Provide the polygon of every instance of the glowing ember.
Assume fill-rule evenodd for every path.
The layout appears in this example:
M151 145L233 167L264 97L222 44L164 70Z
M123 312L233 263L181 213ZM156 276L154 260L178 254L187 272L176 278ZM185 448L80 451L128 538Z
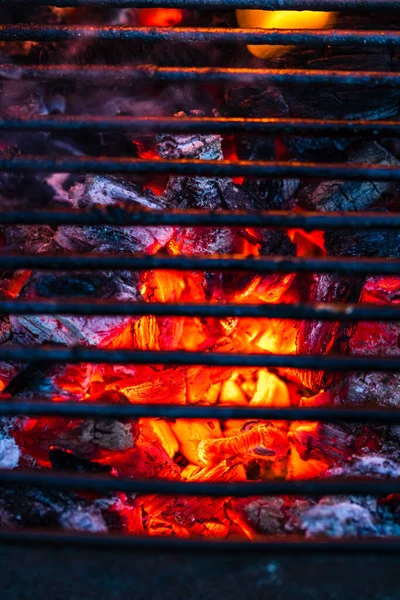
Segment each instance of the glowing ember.
M158 8L154 9L141 9L139 12L139 23L141 26L158 27L168 27L172 26L177 25L182 21L183 15L182 10L176 9L165 9Z
M335 13L307 11L274 11L252 10L237 10L236 13L239 26L245 28L278 29L322 29L332 25L335 19ZM259 58L273 58L291 49L291 46L254 45L250 45L246 47L253 55Z

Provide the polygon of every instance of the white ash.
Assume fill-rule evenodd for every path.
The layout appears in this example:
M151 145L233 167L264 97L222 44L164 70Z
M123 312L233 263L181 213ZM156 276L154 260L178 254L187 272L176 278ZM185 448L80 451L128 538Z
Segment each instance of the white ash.
M306 536L309 538L320 535L336 538L340 538L344 536L354 537L376 535L377 529L369 510L363 507L348 501L344 501L334 504L326 504L320 503L310 509L301 515L302 526Z
M400 463L386 456L378 454L366 454L368 455L354 457L351 462L343 466L331 469L326 472L325 476L329 477L356 476L366 476L388 478L396 478L400 477Z
M392 407L398 407L400 404L400 374L396 373L367 372L365 373L353 373L349 375L347 398L348 402L355 405L361 405L367 402L373 402L379 406Z
M24 345L50 343L68 345L103 346L113 341L130 323L131 319L127 317L70 317L61 315L56 318L49 316L25 316L21 317L15 316L10 316L15 341Z
M0 437L0 469L13 469L18 466L19 460L21 455L20 450L13 437Z
M157 138L159 155L163 158L175 159L184 158L192 158L208 160L223 160L222 143L222 136L213 134L205 134L201 135L195 134L181 134L177 135L169 134L162 134ZM203 111L197 110L191 110L189 116L196 117L200 117L204 116ZM180 118L188 116L184 111L174 114L175 118Z
M59 523L64 530L81 531L88 531L94 533L106 533L108 530L100 511L94 507L86 508L78 507L64 510L61 515Z
M302 515L313 506L315 505L315 501L308 498L296 498L289 507L285 510L285 514L284 531L287 533L300 533L302 530Z

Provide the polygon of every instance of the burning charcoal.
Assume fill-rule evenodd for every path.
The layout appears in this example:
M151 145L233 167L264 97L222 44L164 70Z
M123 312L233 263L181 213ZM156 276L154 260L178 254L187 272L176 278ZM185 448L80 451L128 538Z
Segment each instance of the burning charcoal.
M130 450L134 446L135 423L130 420L96 419L74 419L52 418L44 417L28 421L26 429L30 431L29 440L24 435L24 424L21 431L16 433L25 453L31 454L41 460L50 452L52 447L72 452L81 459L89 461L89 460L101 458L105 455L112 456L112 452L118 452ZM96 402L114 404L128 402L127 398L117 394L107 393L96 398ZM37 393L33 395L35 401L40 401L42 394L37 398ZM17 394L12 397L18 398Z
M57 470L70 471L82 473L111 473L112 467L108 465L104 465L78 457L72 451L52 446L49 451L49 458L53 469Z
M290 442L298 452L302 460L315 460L322 461L330 466L343 464L354 452L362 449L368 444L374 443L375 448L380 448L380 441L376 434L370 430L360 426L354 426L315 422L317 423L293 423L288 434Z
M366 210L377 203L383 194L393 189L393 182L329 181L308 185L300 189L296 196L298 202L301 207L307 210L332 211L359 211ZM368 142L349 154L348 163L366 163L376 165L386 165L399 166L399 162L390 152L375 142Z
M35 363L31 363L19 371L12 379L5 388L3 394L9 394L15 399L31 397L51 399L76 400L82 400L88 391L93 371L93 366L89 364L53 364L49 366Z
M340 501L334 504L324 504L322 501L301 515L302 524L306 537L325 536L336 538L349 537L369 536L377 534L377 529L370 511L366 508L349 501Z
M221 228L190 228L179 230L170 245L174 253L178 250L185 254L225 254L240 251L240 237L244 237L253 244L259 246L261 255L286 255L294 253L294 247L285 233L266 230L257 233L241 232L239 237L233 229ZM214 210L222 209L239 210L251 210L257 207L257 202L243 187L235 185L230 179L220 178L189 177L171 177L163 196L167 205L176 206L181 208ZM213 160L223 160L221 137L217 135L178 136L164 135L159 137L158 151L162 158L191 158ZM253 285L254 276L234 274L213 274L207 273L206 277L208 281L207 291L215 297L228 299ZM280 284L282 277L272 276L264 278L260 288L264 285L265 290ZM197 116L202 115L201 111L191 111L190 115ZM262 299L267 292L260 289ZM176 117L185 116L185 113L178 113ZM259 283L259 277L255 283Z
M179 446L177 438L176 438L172 429L172 425L173 423L163 419L146 419L142 418L140 423L144 423L150 426L161 441L163 446L170 458L174 458L179 452ZM182 462L184 461L184 457L182 455Z
M178 466L168 454L163 445L163 440L152 427L150 419L139 420L137 434L135 437L133 448L116 452L107 459L118 472L121 477L133 477L139 479L180 479L180 470Z
M382 195L393 187L389 182L376 183L366 182L335 182L331 181L312 186L307 186L300 191L297 197L300 204L307 208L330 211L335 210L365 210L378 202ZM329 256L372 256L393 257L398 256L400 244L400 236L399 232L365 231L334 231L325 233L325 246ZM348 342L353 325L336 322L304 321L299 324L297 347L298 353L329 354L339 350L343 353L348 351ZM364 279L360 277L347 278L333 274L312 275L309 299L310 303L358 302ZM350 162L370 162L374 164L399 164L393 156L375 142L366 144L357 152L350 155ZM338 377L331 373L315 371L299 372L300 381L314 392L332 386Z
M164 404L170 402L178 404L185 404L187 391L187 371L181 368L167 368L163 369L147 367L149 368L136 369L133 376L126 376L106 385L106 391L117 391L125 395L131 403L135 404L156 403Z
M223 114L229 117L260 118L289 116L289 109L280 89L272 84L263 90L251 87L227 88L225 100L222 110ZM289 210L293 208L295 203L295 194L301 181L295 179L261 180L252 178L244 181L244 187L255 199L255 208L259 210ZM272 160L276 158L276 140L274 136L263 135L265 136L241 136L236 142L238 157L247 160Z
M286 433L279 428L268 424L248 423L242 428L242 432L238 435L216 439L208 439L201 441L198 447L198 452L200 460L207 465L216 465L225 460L243 458L241 459L255 458L270 461L282 460L288 455L288 444Z
M131 423L122 423L121 421L109 419L100 419L96 420L86 419L82 426L81 433L81 439L83 443L91 442L103 449L121 451L128 450L134 446L134 440Z
M121 532L133 535L144 535L145 532L142 526L141 519L138 507L134 499L134 494L115 493L106 497L95 499L94 504L100 510L109 532L112 531Z
M28 254L34 254L46 252L51 252L53 245L54 231L49 227L44 225L40 226L8 226L0 227L0 231L4 239L4 246L1 250L2 253L6 252L18 252Z
M348 401L352 404L374 403L380 406L387 406L398 407L400 402L400 374L395 372L391 373L367 372L365 373L351 373L348 378ZM396 322L359 322L350 341L350 354L359 355L400 356L399 342L400 336L400 324ZM361 297L361 301L380 305L384 311L384 305L395 305L399 303L400 281L399 277L377 277L368 279L364 287ZM400 247L400 240L395 251Z
M236 210L245 209L252 205L252 200L245 191L234 185L230 179L223 178L199 177L171 177L163 196L164 202L170 207L211 210L226 209ZM158 136L158 152L163 159L188 159L223 160L221 136L212 134L206 135L180 135L174 136L169 134ZM208 254L225 253L232 251L235 236L231 229L223 228L212 229L208 228L180 229L174 241L174 245L184 253ZM190 116L204 116L203 112L196 110L190 112ZM176 118L187 116L183 111L175 115Z
M265 369L259 369L257 375L257 381L255 390L250 401L250 406L270 406L281 407L290 406L290 398L287 386L280 378Z
M179 443L179 449L181 453L189 462L200 466L204 466L204 462L201 458L199 444L204 440L209 440L218 438L222 436L220 424L217 420L198 420L176 419L175 423L171 423L171 428Z
M343 343L347 341L346 334L348 334L348 325L338 322L316 321L300 321L298 329L296 345L298 354L316 354L320 355L336 353L340 348L344 352ZM348 278L333 274L316 274L311 276L308 300L310 304L330 303L350 301L356 302L362 287L362 279L357 277ZM337 375L328 372L307 370L297 372L301 382L306 387L314 391L319 391L327 387L331 387L337 379Z
M251 292L259 299L265 302L278 302L287 291L294 279L294 275L290 274L285 276L281 274L257 275L232 273L224 276L224 289L231 297L240 299L241 297L246 296ZM296 252L296 246L291 241L286 232L261 229L256 230L248 230L242 231L240 235L251 243L257 246L260 256L293 256Z
M93 420L42 417L30 420L15 431L15 436L24 454L31 455L38 460L47 460L51 448L55 447L70 452L84 460L100 459L104 456L112 457L123 452L128 452L133 448L135 431L132 422L123 423L117 420L107 420L103 419ZM35 401L39 400L35 396ZM29 435L25 434L29 430Z
M266 87L261 88L246 86L230 87L226 88L224 102L222 108L223 115L228 117L259 118L275 117L280 116L289 116L289 108L281 90L275 84L270 84ZM263 160L273 159L275 155L275 143L274 136L253 136L239 138L238 149L239 158L250 160L264 159Z
M229 532L231 521L227 518L225 510L229 498L201 497L179 497L170 499L159 496L145 496L136 498L140 507L144 526L150 535L174 535L180 537L196 536L225 538ZM216 467L203 469L190 480L224 482L242 480L244 476L242 465L229 465L224 462Z
M0 488L0 522L2 526L8 528L31 527L57 527L65 530L95 532L106 532L107 528L99 509L87 501L72 492L38 489L40 488L7 485Z
M62 315L56 317L50 316L26 316L12 315L10 319L15 340L23 344L51 342L61 344L105 345L111 342L127 327L132 320L127 317L85 317ZM138 300L140 296L138 289L131 280L124 281L124 276L116 277L112 272L80 273L65 273L61 272L56 274L50 273L33 273L23 287L20 295L21 299L32 300L44 298L60 299L64 298L97 298L106 299L110 298Z
M65 226L59 227L55 237L56 242L63 250L81 252L125 252L153 254L166 245L172 235L173 231L172 227L160 226L149 228L137 226L120 227L119 226ZM161 199L149 190L142 190L139 186L126 182L115 177L97 175L95 176L87 176L84 183L77 183L70 191L70 202L72 207L89 210L98 207L109 207L117 205L122 202L139 210L163 210L166 206Z
M104 345L114 340L134 320L128 317L110 318L99 317L49 316L13 316L12 327L17 340L25 343L34 342L38 343L49 342L68 344ZM37 299L43 297L59 298L74 297L129 300L138 301L142 299L140 294L137 274L129 272L101 272L85 274L61 273L53 274L45 273L33 274L22 289L21 297L27 299ZM70 251L120 252L121 251L154 253L169 240L172 233L170 228L160 227L155 230L138 227L91 227L65 226L59 228L55 237L55 242L64 249ZM121 200L133 203L142 208L161 208L162 204L149 192L146 197L137 187L123 184L116 179L100 177L87 177L85 184L76 184L72 193L71 205L83 208L92 208L97 205L110 206Z

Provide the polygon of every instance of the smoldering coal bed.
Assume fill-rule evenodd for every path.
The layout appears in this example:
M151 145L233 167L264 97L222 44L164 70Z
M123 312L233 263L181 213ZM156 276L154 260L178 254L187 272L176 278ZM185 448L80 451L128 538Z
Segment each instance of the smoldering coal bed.
M226 551L399 551L400 522L399 378L400 220L398 211L399 151L399 32L393 13L397 2L319 0L311 8L330 12L325 29L296 30L281 12L285 30L237 28L237 23L255 26L245 2L227 1L222 7L191 1L160 9L149 1L60 1L52 9L41 1L1 2L0 63L0 229L0 379L1 383L0 490L0 538L6 542L73 543L153 550L218 551L203 585L211 581ZM257 554L243 560L244 578L257 581L257 589L289 593L292 570L285 560L265 563ZM259 9L294 9L292 1L259 3ZM299 597L313 594L297 573ZM187 557L181 571L188 580L193 576ZM232 575L236 557L220 567ZM310 8L305 0L294 8ZM204 588L192 592L204 598Z

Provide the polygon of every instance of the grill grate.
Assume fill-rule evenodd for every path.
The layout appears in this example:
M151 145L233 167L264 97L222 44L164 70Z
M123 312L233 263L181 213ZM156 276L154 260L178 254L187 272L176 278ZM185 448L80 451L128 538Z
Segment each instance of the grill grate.
M332 71L296 69L250 69L159 67L151 65L124 66L24 65L1 64L0 78L39 79L58 81L72 79L87 84L132 84L138 80L185 81L221 83L272 82L296 84L346 85L397 88L400 84L400 72ZM399 167L376 165L231 161L145 160L99 157L14 156L0 159L0 170L36 170L53 172L150 173L214 176L299 177L383 181L400 180ZM397 47L400 43L399 31L363 31L343 30L321 31L193 28L7 25L0 28L0 41L54 41L87 39L301 45L316 46L344 46L353 45ZM113 131L247 133L293 133L297 135L395 137L400 133L399 121L293 119L185 118L177 120L161 117L46 117L0 120L0 130L27 131ZM158 225L236 226L315 229L400 229L400 215L368 213L334 214L272 212L256 213L149 212L137 213L121 207L90 212L58 211L0 213L0 224ZM311 259L291 258L243 259L232 257L209 258L100 256L0 255L0 268L62 270L126 269L247 270L258 272L321 272L351 274L400 274L400 261L369 259ZM302 319L391 321L400 319L400 307L341 305L243 305L163 304L139 305L104 301L70 302L0 301L0 314L151 315L224 317L229 316ZM377 494L400 493L400 481L279 481L215 484L190 482L142 481L105 477L11 471L0 471L0 482L84 490L206 495L301 494ZM0 360L153 364L279 366L313 369L400 371L399 358L366 357L211 354L195 352L161 352L49 347L7 347L0 347ZM238 418L314 420L334 422L399 423L400 413L396 410L363 410L325 408L279 409L193 406L72 404L37 402L14 402L5 397L0 404L0 415L95 417ZM302 539L253 541L216 541L112 535L105 536L25 530L21 531L0 531L0 540L10 542L81 543L198 550L351 551L400 551L400 540L375 540L311 541ZM184 0L85 0L51 0L56 7L167 7L211 9L260 8L267 10L340 10L351 12L400 10L399 0ZM47 6L46 0L0 0L0 6L14 5Z

